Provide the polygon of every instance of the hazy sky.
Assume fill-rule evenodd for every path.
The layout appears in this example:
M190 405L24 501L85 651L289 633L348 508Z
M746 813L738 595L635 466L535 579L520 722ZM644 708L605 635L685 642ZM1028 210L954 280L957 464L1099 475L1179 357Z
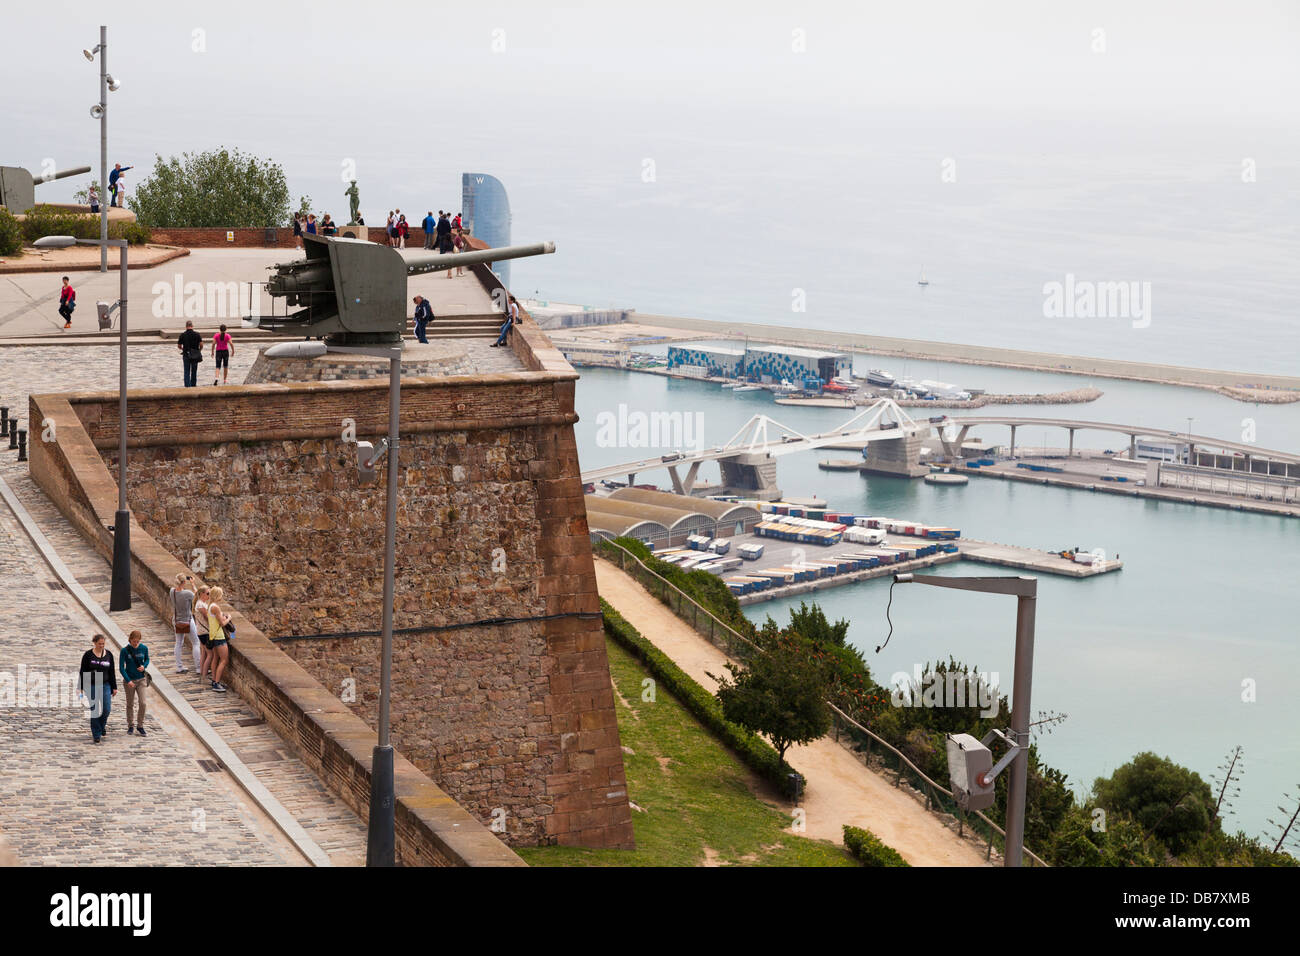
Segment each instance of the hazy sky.
M825 327L855 315L865 330L1159 359L1264 369L1288 363L1278 345L1300 343L1293 319L1300 235L1300 2L1251 2L618 3L230 2L10 4L0 60L0 164L98 167L97 70L79 52L97 41L100 16L110 15L109 69L123 86L110 96L110 160L136 165L128 189L151 168L154 156L232 145L283 164L293 196L310 195L314 210L346 216L344 172L356 169L363 212L373 226L394 206L408 213L459 206L461 172L493 172L510 191L516 242L555 239L558 255L515 263L512 280L521 292L677 314ZM1066 273L1156 283L1160 319L1141 335L1042 319L1042 284ZM41 186L38 198L67 201L84 178ZM1222 330L1245 314L1254 320L1221 345ZM807 313L791 316L795 288L807 292ZM923 266L931 281L924 300L917 299L916 276Z

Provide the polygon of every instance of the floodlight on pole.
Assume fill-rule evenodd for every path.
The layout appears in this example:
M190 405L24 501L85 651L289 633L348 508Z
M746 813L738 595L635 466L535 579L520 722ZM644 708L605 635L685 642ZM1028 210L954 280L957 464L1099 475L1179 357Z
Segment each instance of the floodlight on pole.
M991 788L993 780L1009 763L1011 773L1007 794L1005 867L1019 867L1022 863L1028 767L1030 701L1036 614L1037 579L1031 576L1000 576L994 577L960 576L948 577L930 574L902 573L894 575L895 583L917 583L950 588L1016 596L1017 610L1011 726L1006 734L994 729L984 742L948 739L950 760L959 753L974 753L976 747L999 737L1011 748L997 766L991 767L970 763L965 765L979 775L974 781L980 789Z

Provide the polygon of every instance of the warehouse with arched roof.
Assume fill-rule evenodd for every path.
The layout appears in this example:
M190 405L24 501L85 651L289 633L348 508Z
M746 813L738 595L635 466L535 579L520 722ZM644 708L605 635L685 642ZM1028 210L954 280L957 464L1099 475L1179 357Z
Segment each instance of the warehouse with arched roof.
M631 501L622 501L609 497L586 495L586 508L602 513L656 522L668 529L668 543L674 544L683 543L689 535L696 534L715 536L716 522L708 515L696 510L690 511Z
M714 520L716 528L715 535L724 537L751 531L762 518L757 508L751 505L675 494L667 492L625 486L611 493L611 499L679 510L684 512L705 514Z
M668 529L657 522L601 512L588 507L587 518L590 534L613 538L625 536L635 538L647 544L656 545L666 544L670 537Z

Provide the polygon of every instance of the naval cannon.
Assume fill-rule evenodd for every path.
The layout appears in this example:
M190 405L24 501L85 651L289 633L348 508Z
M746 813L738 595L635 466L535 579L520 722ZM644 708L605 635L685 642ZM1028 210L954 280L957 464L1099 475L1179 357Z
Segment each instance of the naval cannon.
M9 166L0 166L0 205L8 208L11 213L23 214L36 205L35 194L35 186L48 182L91 172L91 166L81 166L57 171L39 176L34 175L23 167Z
M407 280L409 276L470 265L554 253L553 241L449 254L420 250L400 250L360 239L303 235L305 259L274 265L275 273L267 280L266 291L274 298L283 298L291 311L287 315L245 319L243 325L299 333L307 337L323 337L333 344L380 344L400 341L407 322Z

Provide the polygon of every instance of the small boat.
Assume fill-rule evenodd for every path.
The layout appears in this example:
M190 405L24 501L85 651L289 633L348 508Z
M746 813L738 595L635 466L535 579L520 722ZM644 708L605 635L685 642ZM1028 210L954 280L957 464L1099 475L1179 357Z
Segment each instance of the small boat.
M761 386L755 385L743 385L737 387L732 390L736 393L760 391L763 390Z
M773 391L779 395L791 394L801 391L800 387L793 384L787 379L782 379L779 385L774 387Z
M865 379L869 384L877 386L886 387L892 386L896 381L890 372L882 370L876 369L869 369Z
M833 384L846 391L856 391L859 387L858 383L853 380L851 376L837 375L832 379L830 384Z

